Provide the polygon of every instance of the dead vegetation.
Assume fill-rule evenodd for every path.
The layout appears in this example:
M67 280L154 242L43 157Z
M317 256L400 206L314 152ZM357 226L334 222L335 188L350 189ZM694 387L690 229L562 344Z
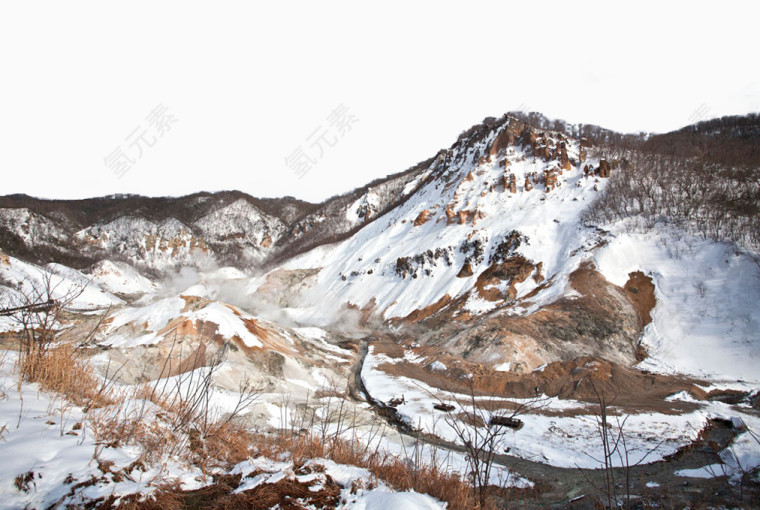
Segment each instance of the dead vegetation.
M70 478L68 498L95 484L131 479L149 466L163 463L170 458L200 469L204 476L215 477L210 485L195 491L184 491L170 480L155 480L150 483L161 488L146 499L138 495L121 498L110 497L90 502L91 508L269 508L277 504L282 508L335 508L341 488L330 480L318 488L295 480L286 480L233 494L235 480L215 475L253 456L291 459L297 467L312 459L323 458L368 469L375 478L398 490L415 490L448 502L451 509L473 509L469 482L439 466L381 451L371 440L345 439L346 433L357 427L355 415L349 417L345 391L322 391L318 398L328 401L326 425L322 425L306 412L297 426L268 435L250 429L239 416L259 395L258 387L247 382L240 386L238 403L224 414L213 406L213 379L224 358L225 349L210 350L202 347L190 350L187 356L167 356L156 380L126 387L115 382L122 367L106 367L104 376L98 376L80 346L49 343L44 350L22 350L17 362L19 381L39 384L41 389L60 395L60 413L69 412L76 404L84 413L83 423L77 422L71 430L78 435L92 434L98 443L93 457L103 475L80 480ZM119 468L99 457L105 448L137 447L141 454L130 466ZM34 474L25 473L16 478L20 490L33 490Z

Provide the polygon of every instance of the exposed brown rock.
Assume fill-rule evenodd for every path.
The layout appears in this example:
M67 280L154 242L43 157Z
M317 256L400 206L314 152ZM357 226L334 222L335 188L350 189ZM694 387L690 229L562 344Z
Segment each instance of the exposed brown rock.
M457 275L458 278L464 278L472 276L474 274L470 262L465 262L465 263L460 270Z
M558 176L556 170L551 169L549 170L545 170L543 176L543 181L545 186L545 190L547 193L555 189L558 184Z
M465 209L457 212L456 213L452 211L452 215L450 218L447 211L447 224L453 223L453 218L456 218L457 223L461 225L469 223L476 224L478 220L484 219L487 216L483 212L477 209L473 210L469 210Z
M511 193L516 194L517 192L516 183L516 179L514 175L512 175L510 180L510 184L509 189Z
M597 173L600 177L605 178L609 178L610 174L611 167L608 161L604 159L603 158L600 162L599 169L598 167Z
M497 135L489 149L489 155L492 160L505 152L507 147L514 141L514 134L507 129L505 129L498 135Z
M500 301L506 299L512 300L516 298L517 293L515 285L524 281L532 274L536 266L522 256L516 256L508 259L501 263L492 265L480 274L475 285L479 295L487 301ZM506 282L510 282L508 288L503 292L498 288L493 286Z
M524 187L525 191L530 191L533 189L533 185L529 177L526 176L524 184Z
M534 149L534 155L536 158L540 158L546 161L551 160L551 154L548 145L537 145Z
M542 274L543 262L538 262L536 266L536 271L534 275L533 276L534 281L537 283L541 283L544 279L544 275Z
M185 305L181 313L185 313L199 310L203 308L209 303L209 299L204 297L195 296L187 295L180 295L179 297L185 301Z
M523 363L525 370L530 371L545 363L560 360L566 361L585 355L590 355L630 366L639 359L637 349L641 327L638 313L628 298L624 289L611 284L588 262L570 275L570 283L580 296L561 298L527 315L494 314L486 319L481 315L469 328L458 333L451 339L454 323L469 320L456 299L442 311L424 321L432 333L424 343L443 347L454 352L463 353L467 360L492 360L497 355L504 357L504 349L508 350L511 361ZM520 277L524 276L530 268L517 265L515 272ZM486 274L480 279L482 288L490 286L490 275ZM524 309L532 307L527 297L519 302ZM551 286L551 279L540 284L544 289ZM504 268L506 274L510 268Z
M474 177L471 171L470 171L464 179L464 181L473 181L474 179Z
M645 275L640 271L629 273L629 280L624 286L627 296L638 312L640 319L642 328L651 322L651 311L654 307L656 303L655 294L654 292L655 288L651 277Z
M268 248L272 246L273 241L271 236L269 235L265 235L260 244L260 246L264 248Z
M566 150L565 142L560 142L559 154L560 170L571 170L572 167Z
M422 211L421 211L414 221L413 224L414 227L419 226L427 222L429 218L430 211L426 209Z
M535 147L536 142L538 137L534 131L530 127L526 127L521 134L521 145L526 146Z
M7 255L0 250L0 264L5 265L3 266L9 267L10 265L10 261L8 255Z
M209 248L202 237L191 237L189 246L191 251L196 249L206 253L209 252Z
M451 225L456 217L456 214L451 205L452 204L448 204L445 210L445 214L447 219L447 225Z
M451 297L446 293L443 297L436 302L426 307L412 312L403 319L406 321L415 322L426 318L438 312L451 302Z

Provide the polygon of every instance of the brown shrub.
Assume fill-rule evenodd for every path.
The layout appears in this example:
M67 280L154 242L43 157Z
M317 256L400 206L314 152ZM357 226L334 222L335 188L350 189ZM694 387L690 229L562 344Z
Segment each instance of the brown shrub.
M25 381L39 384L42 389L63 395L70 401L87 409L112 403L107 386L99 381L86 361L80 358L76 350L71 345L65 345L42 351L35 351L29 354L22 353L17 363L17 369L20 375Z

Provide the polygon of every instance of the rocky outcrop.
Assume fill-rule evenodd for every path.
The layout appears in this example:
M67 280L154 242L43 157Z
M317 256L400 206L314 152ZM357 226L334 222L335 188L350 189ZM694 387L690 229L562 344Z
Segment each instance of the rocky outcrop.
M430 212L428 209L424 209L426 210L421 211L414 221L412 226L416 227L421 225L425 223L429 220Z
M599 177L605 178L609 178L611 168L610 164L607 160L603 159L600 162L599 167L596 172Z
M561 141L559 149L559 154L560 170L570 171L572 167L568 155L566 148L566 145L564 141Z
M535 146L534 150L534 154L535 158L540 159L547 161L551 161L551 153L548 145L542 144L540 143Z
M473 210L462 210L457 213L458 219L459 224L465 224L469 223L473 225L473 226L477 224L477 221L484 219L487 216L481 211L477 209Z
M590 355L628 366L638 362L638 340L641 330L640 316L625 290L610 283L587 262L570 275L570 285L580 296L563 297L533 313L526 315L494 314L485 318L481 316L468 328L462 329L459 317L465 315L458 310L455 303L424 321L429 333L416 339L421 345L433 345L462 355L466 360L487 361L504 358L506 353L515 363L520 362L528 373L544 363L572 360L580 356ZM477 290L482 297L499 298L498 291L506 300L515 295L512 282L538 275L538 266L518 255L502 263L494 264L478 278ZM534 291L517 301L524 308L530 307ZM551 280L541 283L543 288L552 284Z
M514 174L507 174L503 176L504 187L504 191L508 191L513 194L517 193L516 178Z
M533 188L533 184L528 176L526 176L524 183L524 187L525 191L531 191Z
M545 170L543 176L543 180L545 187L545 192L549 192L555 189L559 185L558 180L558 174L555 169Z
M264 248L268 248L272 246L273 241L271 236L269 235L265 235L262 240L260 244L260 246Z
M447 225L450 225L455 222L456 214L451 204L448 204L445 210L446 220Z
M518 255L499 263L493 264L478 276L475 286L479 295L484 299L491 302L506 300L514 300L517 296L516 285L524 281L534 273L536 266L524 257Z
M489 156L492 161L496 158L504 155L508 146L514 142L515 136L509 129L505 129L496 136L489 150Z
M472 276L474 273L472 268L470 262L465 262L461 269L460 270L457 275L458 278L464 278Z

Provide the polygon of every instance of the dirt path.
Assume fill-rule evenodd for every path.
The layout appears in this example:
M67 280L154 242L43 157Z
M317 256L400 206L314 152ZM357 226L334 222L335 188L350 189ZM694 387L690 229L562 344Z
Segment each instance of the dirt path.
M665 460L631 467L627 470L623 468L615 468L606 473L603 469L587 470L558 467L506 454L496 454L494 463L536 483L534 490L519 490L513 495L520 501L515 504L521 508L595 508L598 501L603 498L601 489L605 484L605 477L611 476L616 493L621 497L630 494L633 500L642 499L668 507L680 507L698 505L725 504L745 506L752 501L760 501L760 484L743 485L742 489L729 487L726 477L696 479L674 476L676 471L701 467L721 463L717 452L728 446L738 432L728 424L715 421L703 430L700 439ZM360 345L358 358L353 368L353 376L349 384L353 398L369 402L377 414L403 435L449 451L465 453L464 447L435 436L415 430L403 421L396 410L373 398L364 385L361 376L362 368L368 351L370 339L363 339ZM505 506L511 507L515 500Z

